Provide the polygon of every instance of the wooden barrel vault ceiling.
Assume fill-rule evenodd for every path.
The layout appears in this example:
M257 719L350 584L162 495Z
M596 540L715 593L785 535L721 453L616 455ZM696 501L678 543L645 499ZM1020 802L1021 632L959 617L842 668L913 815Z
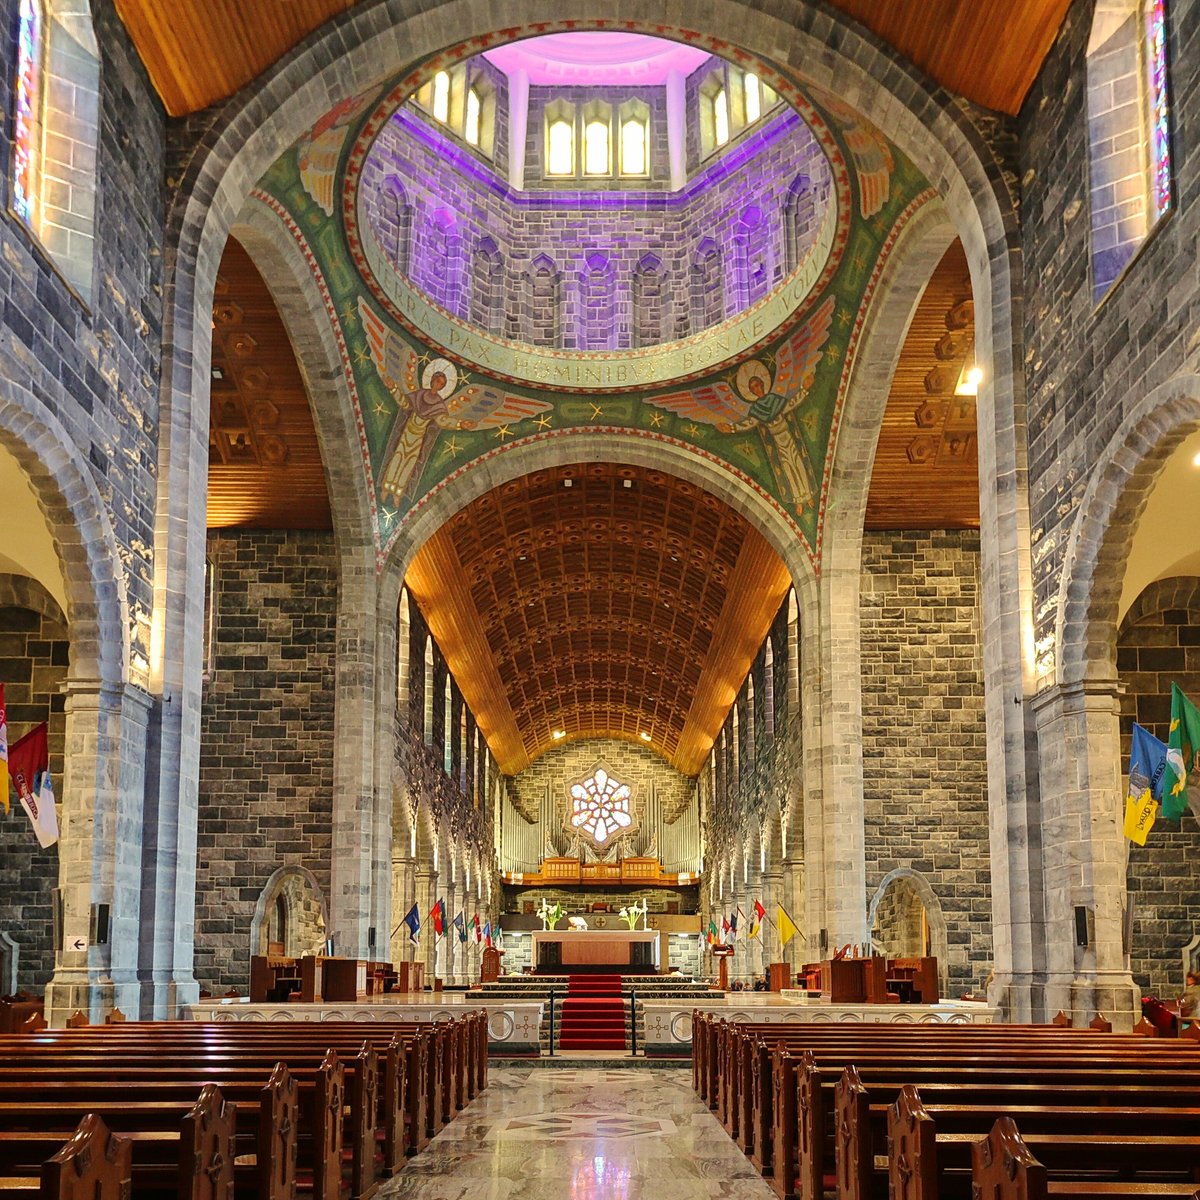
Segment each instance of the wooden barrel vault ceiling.
M175 0L117 0L117 9L170 116L191 114L233 94L327 21L353 6L354 0ZM832 4L856 20L941 85L981 105L1016 115L1068 10L1070 0L864 0L831 0ZM599 2L595 11L601 16L606 6Z
M613 736L651 745L686 775L697 773L791 584L782 560L757 531L725 502L695 486L662 472L603 462L545 470L495 488L450 519L417 553L406 581L504 772L516 774L562 737Z

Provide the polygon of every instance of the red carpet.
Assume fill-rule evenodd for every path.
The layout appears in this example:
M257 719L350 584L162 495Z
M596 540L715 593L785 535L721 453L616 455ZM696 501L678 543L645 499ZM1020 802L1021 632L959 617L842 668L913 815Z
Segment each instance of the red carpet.
M626 1050L626 1019L621 987L621 975L569 975L567 996L563 1002L558 1047L564 1050Z

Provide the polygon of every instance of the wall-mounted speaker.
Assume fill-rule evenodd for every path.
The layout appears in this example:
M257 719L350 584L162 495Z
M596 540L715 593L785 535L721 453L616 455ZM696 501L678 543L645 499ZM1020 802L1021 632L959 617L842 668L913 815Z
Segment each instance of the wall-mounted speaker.
M91 906L91 941L93 945L108 945L110 936L110 905L106 903L98 903Z
M1075 927L1075 940L1077 947L1086 948L1090 945L1093 919L1092 911L1088 906L1079 905L1074 907Z

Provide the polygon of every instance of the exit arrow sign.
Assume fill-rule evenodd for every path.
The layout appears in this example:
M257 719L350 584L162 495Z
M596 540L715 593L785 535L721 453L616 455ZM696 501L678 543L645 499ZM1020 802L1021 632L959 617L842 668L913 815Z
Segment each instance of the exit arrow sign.
M68 936L64 945L65 950L73 952L83 952L88 950L89 946L89 940L85 937L76 936L74 937Z

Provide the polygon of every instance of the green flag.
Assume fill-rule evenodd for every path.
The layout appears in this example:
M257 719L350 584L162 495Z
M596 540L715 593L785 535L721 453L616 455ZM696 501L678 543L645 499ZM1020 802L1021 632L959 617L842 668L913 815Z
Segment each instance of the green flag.
M1170 728L1162 798L1162 817L1178 821L1187 809L1187 778L1200 747L1200 711L1173 682Z

